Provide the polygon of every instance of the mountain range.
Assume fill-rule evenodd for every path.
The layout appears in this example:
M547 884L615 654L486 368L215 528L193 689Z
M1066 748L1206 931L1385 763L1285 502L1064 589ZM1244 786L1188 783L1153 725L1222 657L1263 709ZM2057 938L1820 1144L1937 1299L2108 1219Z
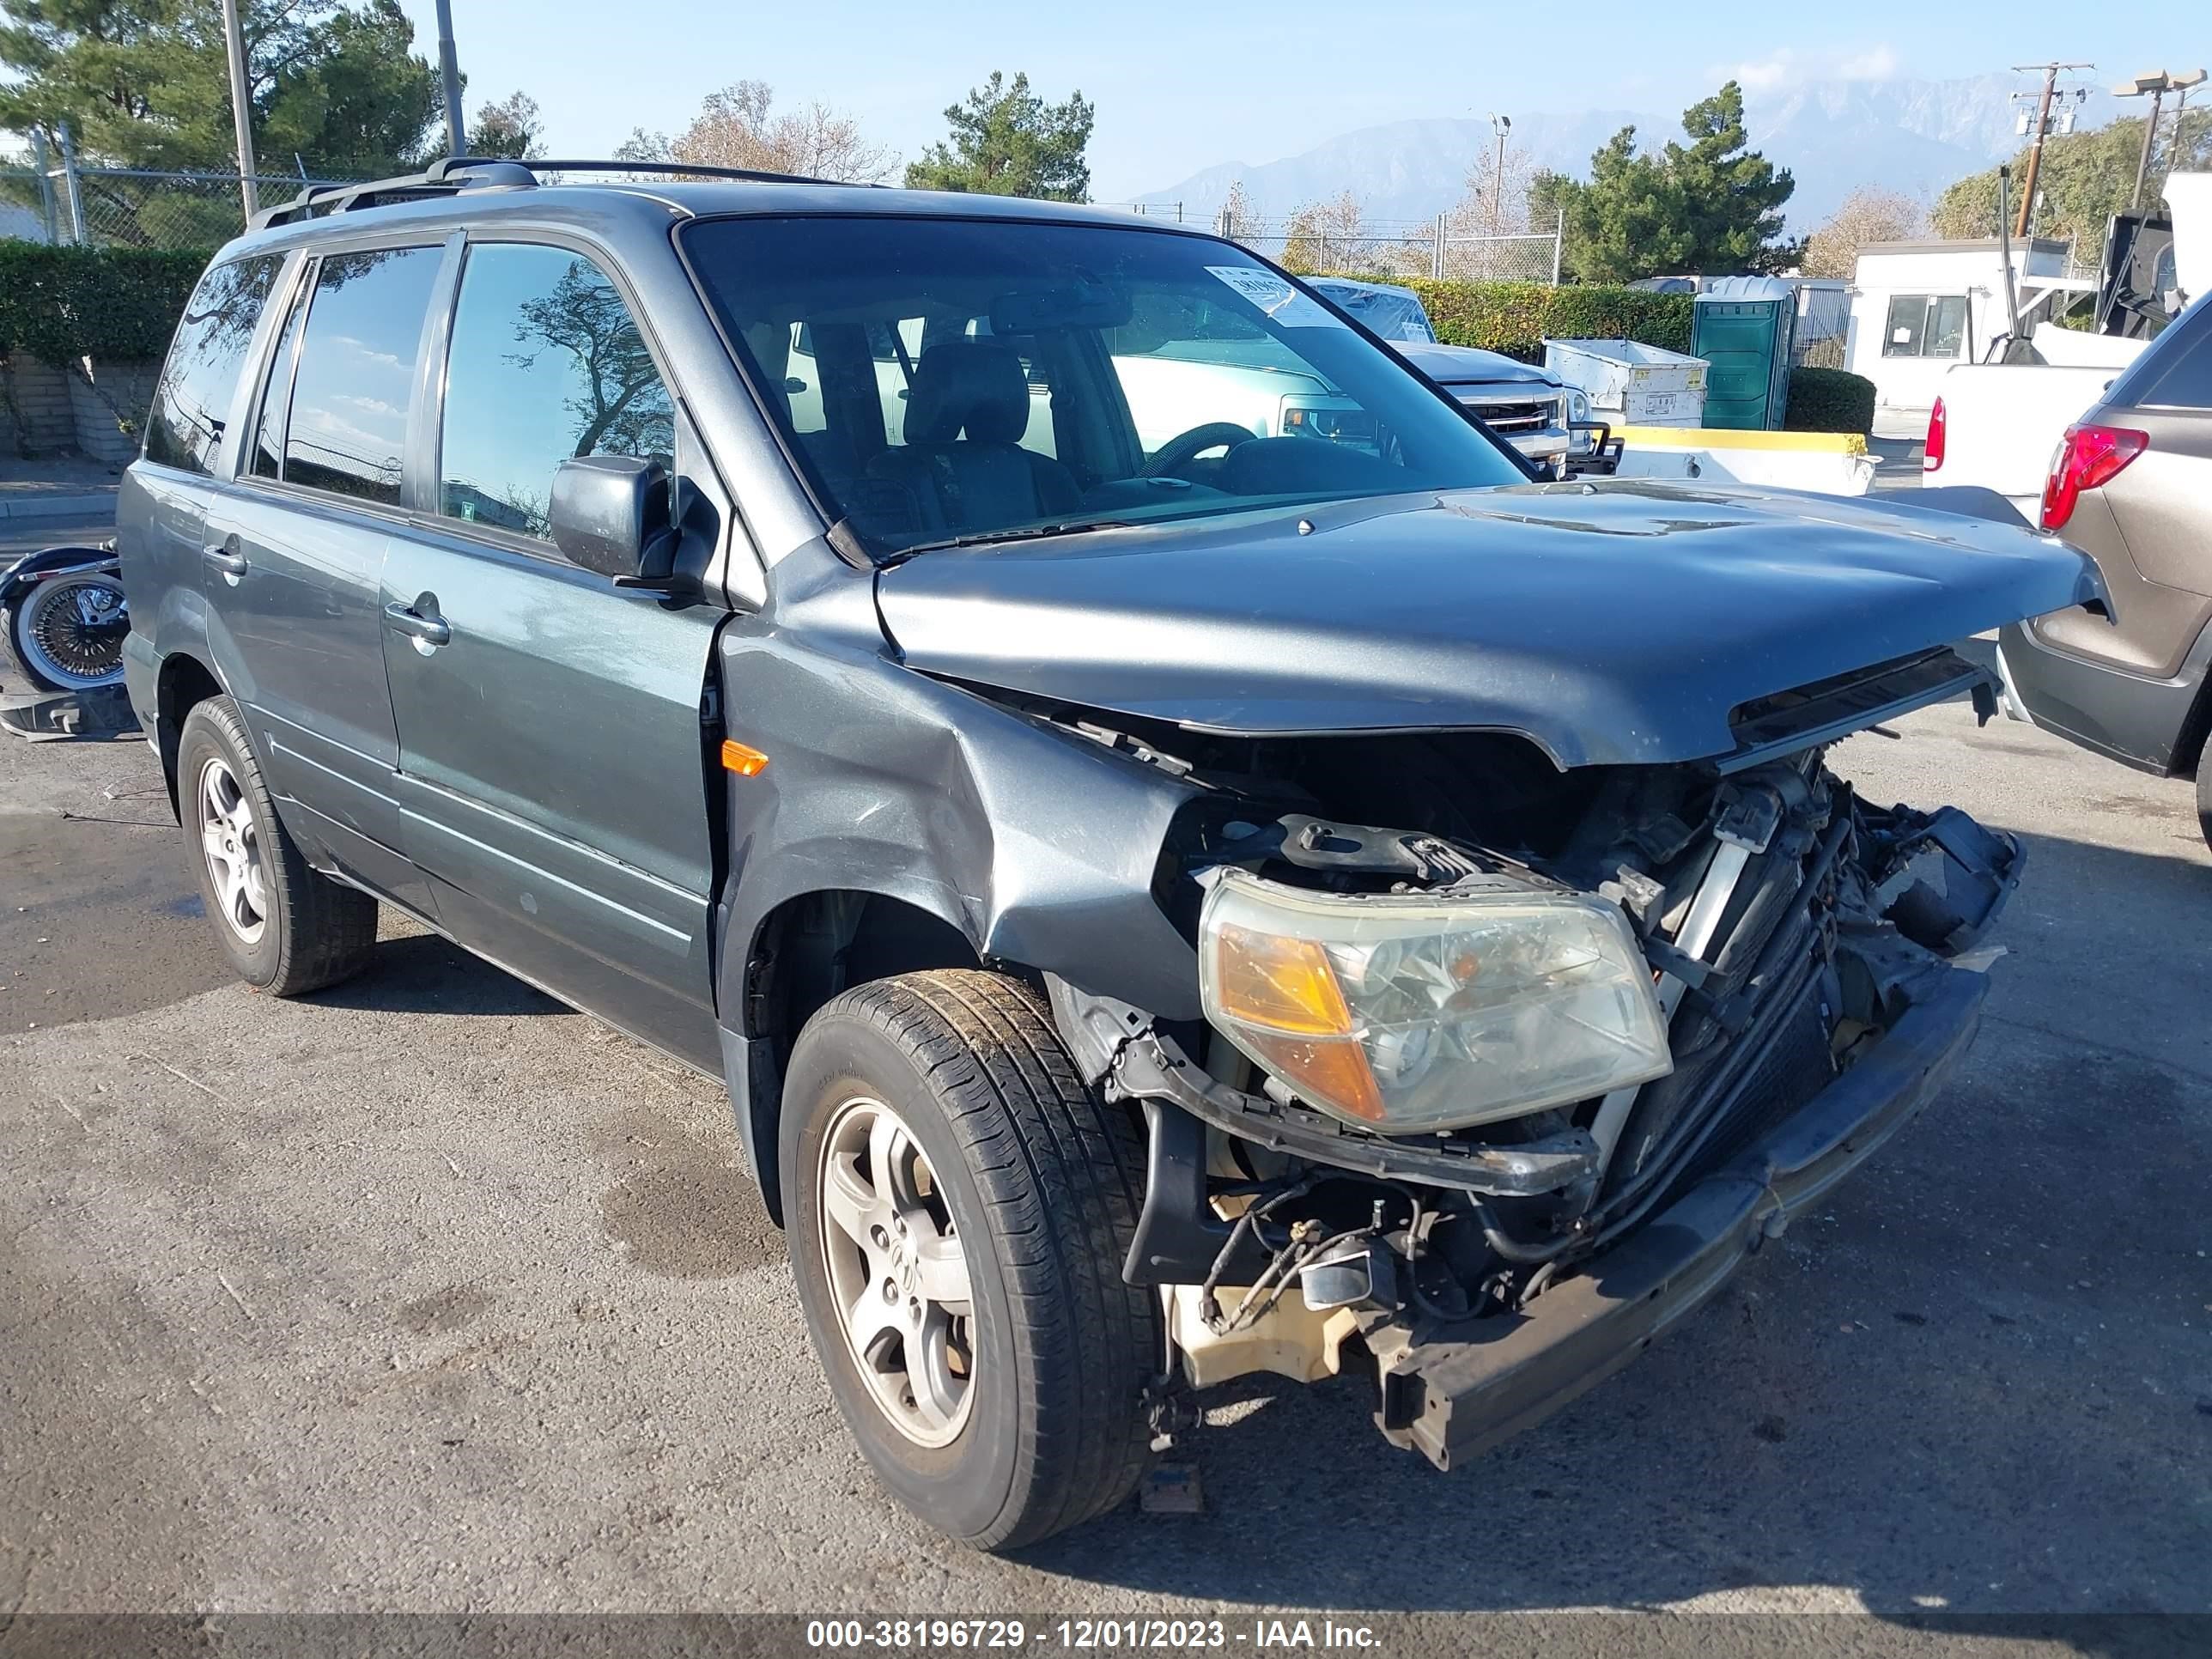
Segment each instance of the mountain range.
M1998 73L1964 78L1814 81L1746 92L1746 124L1752 146L1794 174L1797 187L1786 210L1793 231L1808 232L1826 218L1853 188L1869 183L1929 200L1956 179L1987 168L2018 151L2021 109L2011 94L2036 90L2024 76ZM1252 212L1272 220L1352 190L1370 223L1431 219L1462 200L1468 175L1496 142L1487 118L1407 119L1347 132L1296 155L1264 163L1223 162L1139 198L1146 204L1181 203L1186 219L1209 219L1237 182ZM1635 125L1641 146L1653 149L1681 137L1680 112L1609 109L1515 115L1510 140L1535 167L1586 178L1591 155L1623 125ZM2098 126L2121 112L2117 100L2098 88L2074 109L2079 126Z

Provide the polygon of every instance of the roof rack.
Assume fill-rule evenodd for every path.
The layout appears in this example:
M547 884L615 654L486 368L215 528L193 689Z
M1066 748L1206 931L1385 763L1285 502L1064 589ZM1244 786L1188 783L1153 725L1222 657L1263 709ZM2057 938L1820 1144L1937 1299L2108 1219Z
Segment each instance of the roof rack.
M642 173L685 178L726 179L752 182L827 185L841 181L766 171L670 161L609 159L518 161L465 156L442 158L420 173L379 179L308 187L290 201L258 210L248 222L252 230L305 220L323 208L339 212L480 188L530 188L540 185L539 174L581 172Z

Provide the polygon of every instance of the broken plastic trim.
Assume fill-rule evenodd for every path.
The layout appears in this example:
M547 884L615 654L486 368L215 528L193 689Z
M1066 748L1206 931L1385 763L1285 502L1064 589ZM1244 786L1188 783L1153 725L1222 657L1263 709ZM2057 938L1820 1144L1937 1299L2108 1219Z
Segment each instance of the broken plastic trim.
M1975 693L1978 712L1996 687L1995 676L1944 647L1741 705L1731 720L1739 747L1713 763L1723 775L1802 751L1961 694Z
M1320 1114L1227 1087L1192 1062L1170 1036L1148 1029L1121 1046L1106 1072L1109 1088L1129 1098L1166 1101L1226 1133L1283 1153L1335 1168L1386 1179L1410 1181L1489 1196L1532 1197L1568 1190L1595 1181L1598 1165L1596 1142L1586 1131L1574 1130L1539 1141L1509 1146L1430 1145L1418 1147L1344 1131Z

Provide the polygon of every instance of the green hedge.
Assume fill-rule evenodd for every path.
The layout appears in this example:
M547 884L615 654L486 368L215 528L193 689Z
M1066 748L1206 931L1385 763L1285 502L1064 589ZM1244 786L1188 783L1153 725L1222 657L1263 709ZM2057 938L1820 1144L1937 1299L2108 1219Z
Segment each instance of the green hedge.
M1791 370L1784 424L1790 430L1866 434L1871 430L1877 391L1872 380L1839 369L1802 367Z
M1656 294L1622 287L1595 285L1553 286L1530 283L1450 281L1416 278L1403 283L1420 295L1440 342L1489 349L1533 363L1542 362L1544 338L1628 339L1674 351L1688 352L1691 340L1692 297L1687 295Z
M62 367L89 356L96 363L148 363L162 358L193 287L210 256L209 251L61 246L0 239L0 350L16 350Z

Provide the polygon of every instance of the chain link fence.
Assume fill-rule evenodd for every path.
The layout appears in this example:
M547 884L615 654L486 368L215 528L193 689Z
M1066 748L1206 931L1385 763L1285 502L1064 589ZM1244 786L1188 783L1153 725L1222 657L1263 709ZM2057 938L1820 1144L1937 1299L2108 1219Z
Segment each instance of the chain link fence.
M33 163L0 167L0 235L61 245L176 248L214 246L240 233L246 219L238 173L172 172L52 165L42 167ZM307 186L343 181L303 179L295 175L262 175L255 179L261 204L288 200Z
M1460 280L1522 282L1556 285L1559 280L1561 233L1558 227L1544 232L1491 234L1467 229L1449 215L1423 221L1368 220L1324 206L1279 219L1233 216L1224 210L1206 216L1173 202L1112 204L1142 216L1201 224L1293 271L1363 276L1385 281L1419 277Z

